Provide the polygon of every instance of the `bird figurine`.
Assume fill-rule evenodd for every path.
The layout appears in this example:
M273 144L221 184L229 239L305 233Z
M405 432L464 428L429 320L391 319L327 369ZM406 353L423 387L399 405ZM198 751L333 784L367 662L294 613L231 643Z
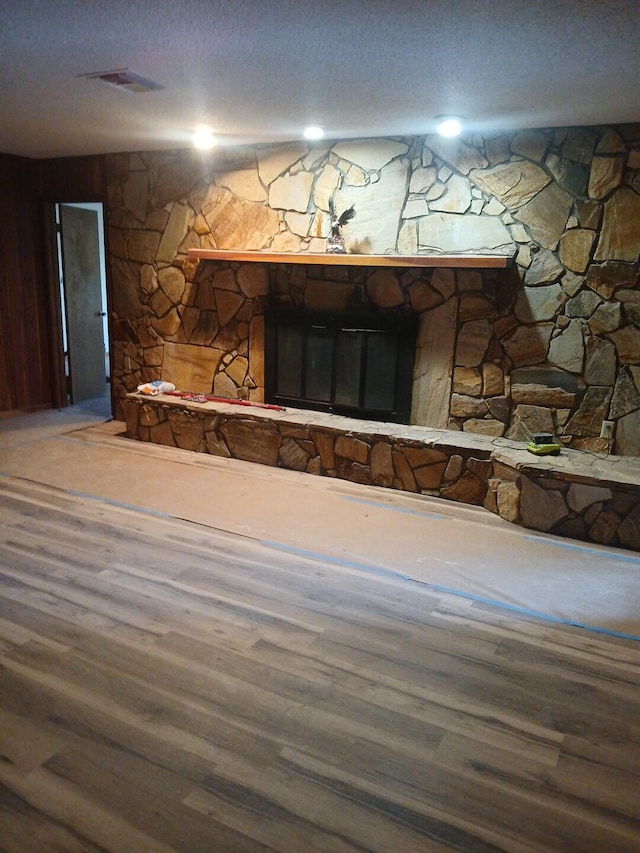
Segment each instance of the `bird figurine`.
M338 217L332 198L329 202L329 211L331 219L331 230L332 236L341 236L341 228L353 218L355 214L355 205L353 205L347 209Z
M346 248L341 232L342 227L350 221L355 216L355 204L347 209L338 217L333 199L330 199L328 206L331 222L331 234L327 241L327 253L338 254L346 254Z

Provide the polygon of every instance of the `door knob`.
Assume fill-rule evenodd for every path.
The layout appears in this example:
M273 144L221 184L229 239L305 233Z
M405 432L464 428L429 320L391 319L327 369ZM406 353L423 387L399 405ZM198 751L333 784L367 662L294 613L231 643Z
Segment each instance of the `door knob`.
M106 312L102 311L99 311L95 313L96 318L97 317L102 317L106 316Z

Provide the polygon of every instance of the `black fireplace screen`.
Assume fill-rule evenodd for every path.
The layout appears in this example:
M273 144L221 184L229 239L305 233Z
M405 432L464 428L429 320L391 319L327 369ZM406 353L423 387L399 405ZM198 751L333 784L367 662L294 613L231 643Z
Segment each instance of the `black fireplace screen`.
M414 316L355 314L333 314L273 308L266 312L265 341L265 398L267 402L338 413L368 419L408 423L410 418L412 377L416 333L416 324Z

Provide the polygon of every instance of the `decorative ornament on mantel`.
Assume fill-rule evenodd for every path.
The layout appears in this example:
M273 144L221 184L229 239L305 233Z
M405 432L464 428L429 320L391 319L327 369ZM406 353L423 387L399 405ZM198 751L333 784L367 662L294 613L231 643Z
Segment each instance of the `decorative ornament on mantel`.
M330 198L328 207L331 220L331 233L327 240L326 253L331 254L346 254L346 248L344 239L341 233L341 228L355 216L355 206L353 205L342 213L339 217L336 212L334 202Z

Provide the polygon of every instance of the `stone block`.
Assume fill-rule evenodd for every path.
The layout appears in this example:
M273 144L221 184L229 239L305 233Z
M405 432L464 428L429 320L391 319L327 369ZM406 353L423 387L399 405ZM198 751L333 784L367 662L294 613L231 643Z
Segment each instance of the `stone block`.
M320 456L323 467L327 470L333 469L335 465L334 447L335 437L332 433L328 433L312 430L311 435L318 452Z
M121 404L126 426L126 433L129 438L137 438L139 434L140 416L140 407L137 403L124 399Z
M592 334L595 335L613 331L620 326L621 320L621 306L619 302L603 303L599 306L589 320L589 328Z
M423 252L433 252L439 254L454 254L458 252L464 252L476 254L511 254L515 252L515 246L506 227L498 217L484 215L465 216L449 213L434 213L420 218L418 225L419 248Z
M434 289L424 280L419 280L409 285L409 297L413 311L416 313L421 313L430 309L442 302L442 297L440 293Z
M570 318L582 318L589 319L601 303L601 298L595 291L589 290L583 290L568 300L565 307L565 315Z
M548 361L566 371L581 374L584 361L584 340L581 321L573 318L560 334L550 340L548 355Z
M206 447L203 432L203 427L202 420L195 415L189 412L172 408L168 410L168 418L174 438L175 445L182 449L198 452L203 452Z
M309 454L304 450L300 446L293 438L284 438L279 448L278 463L280 467L293 470L306 471L309 459Z
M634 290L620 289L616 295L622 304L625 318L628 322L640 327L640 290Z
M298 142L271 146L264 149L258 149L257 153L259 178L264 185L268 186L279 176L283 174L292 166L300 161L307 153L307 148L305 144Z
M460 298L459 313L459 321L463 323L471 320L487 318L495 318L498 314L497 308L486 296L476 293L463 293Z
M640 418L637 412L633 412L619 419L616 426L615 443L615 453L622 455L636 456L640 455Z
M231 454L224 441L224 440L213 432L207 432L205 436L205 444L206 452L212 455L224 458L230 458Z
M418 490L411 466L401 450L393 450L392 455L395 469L397 476L402 482L402 488L407 491L414 492Z
M619 360L621 364L640 364L640 328L633 326L626 326L609 334L608 337L614 344L616 348Z
M552 331L554 327L553 323L540 323L534 326L519 326L502 341L508 355L515 368L539 363L545 361Z
M174 267L168 267L158 271L157 276L157 280L160 287L170 302L175 306L179 305L185 290L185 278L181 270Z
M227 366L226 371L227 375L231 378L235 385L239 386L243 384L247 373L248 365L248 360L243 357L237 357Z
M385 442L378 442L372 447L371 454L371 477L374 485L384 486L388 487L392 485L394 477L394 472L391 445Z
M211 393L214 375L217 369L222 353L214 348L165 342L162 372L162 378L166 381L173 382L177 389L199 393Z
M607 416L612 393L612 389L608 387L596 386L589 386L586 391L578 410L570 419L565 426L564 433L578 436L599 436L602 422Z
M368 444L365 442L347 435L339 435L335 443L335 454L346 459L358 462L363 464L368 462L370 449Z
M149 440L153 443L171 447L176 446L171 426L168 420L164 420L149 428Z
M611 489L577 483L570 483L567 495L567 503L571 510L580 514L590 506L596 503L611 500L612 494Z
M382 254L395 252L400 222L400 213L405 200L409 164L405 159L400 157L387 163L379 174L379 179L362 187L350 187L345 185L334 193L334 200L337 210L342 211L355 204L356 214L352 221L343 229L348 250L368 254ZM361 156L366 157L366 148L371 151L376 147L375 142L369 146L355 143L353 148L360 149ZM405 144L389 142L389 144L406 150Z
M482 392L485 397L489 397L503 394L504 390L504 375L501 367L497 364L486 362L482 366L482 370L483 388Z
M414 476L417 484L420 489L424 489L435 490L439 489L447 464L444 462L414 469Z
M274 425L254 420L233 418L226 421L220 428L226 444L234 458L277 467L281 438Z
M259 250L264 248L280 230L279 214L264 204L247 201L238 197L221 187L210 186L202 206L202 212L208 224L216 247L222 249L232 249L241 246L246 250Z
M153 317L150 323L157 334L166 339L170 338L177 334L181 327L181 322L180 315L176 308L172 308L164 317L158 318Z
M464 323L459 333L455 353L455 365L470 367L476 367L483 361L492 333L492 326L485 318Z
M516 212L515 217L529 227L534 240L549 250L554 250L557 246L560 238L564 231L573 202L573 197L557 184L550 184Z
M632 412L638 412L640 409L640 394L633 380L627 370L623 368L618 374L611 401L609 413L609 418L614 419L620 418ZM637 416L640 418L640 411Z
M611 510L603 510L597 517L593 523L589 526L589 536L592 541L605 545L613 543L616 539L618 530L621 520L617 513Z
M253 299L259 296L266 296L269 292L269 281L267 267L261 264L251 263L249 264L242 264L237 271L237 282L243 294L248 298Z
M366 171L379 171L396 159L407 153L408 149L407 144L385 139L369 139L364 141L341 141L334 146L333 153Z
M435 135L426 136L425 144L428 151L436 154L439 158L459 172L467 176L472 169L482 169L488 165L487 161L477 149L467 144L459 138L449 139Z
M411 423L438 428L445 428L449 417L449 405L452 377L457 299L453 297L442 305L420 316L412 393Z
M238 388L231 378L224 372L220 371L215 376L213 383L213 394L217 397L231 399L239 399Z
M167 225L158 246L156 256L157 261L170 263L174 260L180 245L183 241L187 233L190 221L193 215L192 209L188 205L173 204Z
M624 157L594 157L591 162L590 175L588 190L588 194L591 198L598 199L603 199L621 184L624 167Z
M484 399L472 397L456 393L453 393L451 399L451 407L450 412L451 416L464 418L473 417L483 417L489 413L489 408L487 403Z
M613 260L636 262L640 253L640 196L629 187L620 187L614 193L604 204L604 215L602 227L595 255L595 261Z
M609 300L617 291L629 288L632 293L637 293L637 288L639 272L639 264L622 263L617 261L610 261L600 264L592 264L587 272L586 281L587 286L599 293L603 298ZM618 298L624 301L621 293Z
M139 424L146 427L156 426L155 425L160 422L160 415L163 414L163 410L156 406L149 404L142 404L141 406L137 406L137 404L129 404L127 400L127 409L130 405L135 411L139 413ZM129 435L129 425L127 422L127 432ZM166 416L161 419L166 419Z
M482 391L482 381L480 373L476 368L456 367L454 371L453 386L454 393L477 397L481 395Z
M520 487L514 482L500 482L497 487L497 511L501 518L514 523L518 521L520 514Z
M383 268L372 273L367 280L367 295L374 306L381 308L391 308L399 306L404 303L404 295L397 277L393 271ZM430 305L434 304L432 299Z
M458 175L453 175L446 181L445 188L445 193L438 199L429 203L429 210L463 214L471 207L471 187L469 181L465 178Z
M592 248L596 235L595 231L583 229L571 229L563 234L560 240L559 256L562 263L570 270L576 273L584 273L588 266Z
M548 174L541 168L530 162L519 160L482 170L473 170L470 175L471 180L484 191L490 195L495 197L510 210L515 210L525 204L537 195L551 180Z
M521 482L520 512L523 526L545 532L550 530L560 521L568 516L568 510L562 493L558 490L549 490L540 487L527 477L523 476Z
M314 176L309 172L301 171L291 175L284 175L276 179L269 188L269 206L273 209L282 209L304 213L308 210Z
M472 433L497 437L502 436L505 430L505 424L499 420L491 419L486 419L468 418L463 424L463 431Z
M536 433L547 433L554 434L555 430L552 413L549 408L529 405L517 405L514 411L511 426L507 432L506 437L512 439L526 442L530 440L532 435Z
M450 457L442 479L446 482L450 482L458 480L464 468L464 459L459 455L455 454Z
M627 516L620 524L617 531L620 544L625 547L640 551L640 502L635 508L631 510Z
M238 312L244 302L244 298L239 294L232 292L221 290L216 290L215 295L216 307L218 315L218 319L220 326L225 326Z
M552 408L572 408L575 403L576 395L561 388L547 386L535 384L512 384L511 389L511 395L513 403L517 405L542 406Z
M518 295L515 307L515 313L520 322L529 323L551 320L559 313L567 300L567 296L559 284L530 287L524 287Z
M440 492L442 496L448 499L464 503L475 505L482 505L488 488L487 483L482 481L477 475L472 472L467 470L463 474L456 482L441 488Z
M504 424L508 423L510 418L511 402L509 398L505 396L497 396L488 399L487 402L490 413L494 419L500 421Z
M267 198L267 194L263 185L259 179L257 169L255 168L241 168L224 172L216 173L216 184L229 190L234 194L246 200L257 202L264 202Z
M524 284L528 287L532 287L555 282L562 276L565 270L562 264L560 264L554 253L542 248L534 255L530 266L525 273Z
M361 463L343 458L338 458L336 466L338 477L345 480L365 485L371 485L371 473L369 467Z

